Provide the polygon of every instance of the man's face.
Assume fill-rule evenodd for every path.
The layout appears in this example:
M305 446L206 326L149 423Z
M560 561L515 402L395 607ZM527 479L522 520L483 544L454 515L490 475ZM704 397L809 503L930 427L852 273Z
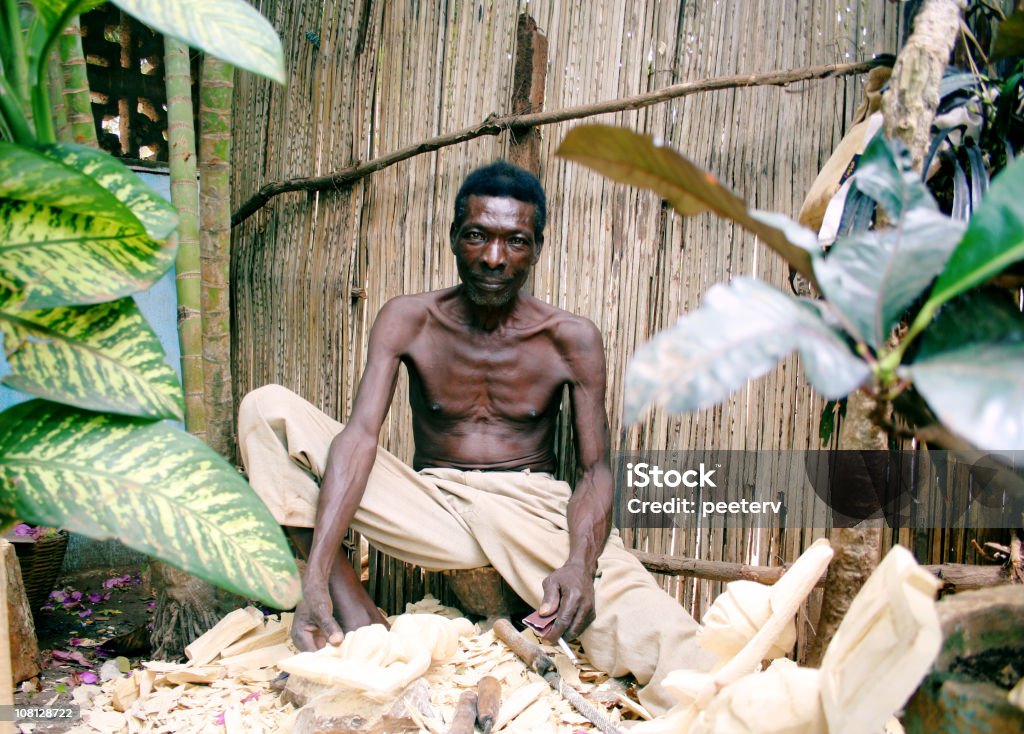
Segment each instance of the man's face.
M533 205L509 197L470 196L467 200L466 216L460 227L451 233L451 243L456 259L459 274L467 295L474 304L485 306L501 306L511 301L527 279L531 268L537 261L542 243L535 240L534 229L535 209Z

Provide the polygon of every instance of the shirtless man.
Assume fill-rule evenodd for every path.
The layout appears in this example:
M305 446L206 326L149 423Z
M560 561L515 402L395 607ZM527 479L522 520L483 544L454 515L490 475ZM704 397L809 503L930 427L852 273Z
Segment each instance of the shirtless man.
M692 665L700 655L692 639L696 625L675 601L666 596L610 530L613 493L605 396L605 363L600 333L592 322L540 301L520 290L541 253L546 212L544 191L533 175L501 161L471 173L458 193L449 237L461 283L453 288L391 299L380 311L370 334L367 361L348 424L342 428L296 396L275 385L249 395L240 409L240 440L253 485L283 525L314 525L313 533L292 532L308 555L301 602L293 619L293 641L303 651L341 641L344 632L384 621L340 548L350 524L385 552L428 568L470 568L492 564L520 596L543 614L558 613L547 639L580 637L593 662L616 676L632 671L641 682L658 679L673 668ZM414 472L377 446L379 433L392 400L401 363L408 370L415 445ZM555 426L563 388L569 387L581 474L574 490L553 479ZM320 481L313 523L290 517L280 493L309 482L267 456L273 452ZM658 711L672 702L652 685L646 702ZM312 420L322 434L313 440L295 426Z

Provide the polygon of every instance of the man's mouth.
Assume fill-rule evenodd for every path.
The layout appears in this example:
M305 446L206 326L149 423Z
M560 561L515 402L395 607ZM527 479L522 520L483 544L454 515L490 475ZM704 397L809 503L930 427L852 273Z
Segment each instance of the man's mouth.
M477 278L475 281L476 286L484 290L501 290L509 285L510 281L506 280L497 280Z

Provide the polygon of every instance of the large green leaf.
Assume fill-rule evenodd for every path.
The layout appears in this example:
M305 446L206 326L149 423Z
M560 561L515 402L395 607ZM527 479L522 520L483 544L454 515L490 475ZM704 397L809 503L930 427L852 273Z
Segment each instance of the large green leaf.
M886 212L890 220L896 221L909 211L920 208L937 211L937 207L927 188L922 182L919 174L913 170L909 154L902 144L888 142L880 130L869 142L858 161L854 179L858 190L878 203Z
M115 537L131 547L161 559L234 592L285 609L295 604L300 594L296 566L281 531L267 509L233 468L201 441L162 422L90 413L38 399L17 405L0 414L0 507L13 501L15 512L27 522L62 527L95 538Z
M25 293L24 308L45 308L110 301L148 288L164 274L173 263L175 248L171 243L159 243L151 239L140 225L125 227L103 217L69 213L60 209L16 200L0 198L0 280L14 285Z
M91 217L97 216L130 229L140 229L140 223L131 210L113 194L93 179L74 168L53 160L39 151L8 142L0 142L0 198L29 203L52 209L59 209L66 214L79 214ZM5 240L0 240L0 244L6 244Z
M170 225L166 210L160 210L147 193L132 188L130 179L118 179L113 169L90 156L77 156L72 148L51 149L51 155L67 154L71 166L51 159L37 151L8 143L0 143L0 281L24 292L21 307L35 309L110 301L150 287L173 264L174 245L155 242L128 205L137 207L154 231L166 231ZM79 164L102 175L102 181L115 190L116 195L73 166Z
M272 25L254 8L242 0L111 0L113 4L160 32L175 38L238 67L269 78L280 83L285 81L284 59L281 43Z
M47 157L87 176L113 195L141 222L149 236L155 240L164 240L175 230L178 220L177 212L169 201L155 191L133 172L112 156L87 146L60 144L43 148L40 152Z
M97 305L14 312L0 311L0 332L4 337L4 348L12 372L2 380L8 386L34 395L96 411L106 411L141 417L182 419L183 398L175 372L167 363L159 341L130 297L116 301Z
M847 317L858 337L879 349L884 345L892 328L911 303L923 292L942 269L960 239L964 225L931 208L917 207L908 211L888 229L875 232L862 232L838 241L824 258L815 259L814 266L820 287L829 302Z
M994 178L991 187L970 219L966 233L950 257L929 298L925 308L930 309L984 282L1024 257L1024 157L1019 157Z
M870 377L870 367L851 352L842 337L824 321L815 303L793 298L762 282L746 278L736 278L728 285L712 285L700 309L682 317L676 325L659 334L635 354L627 369L625 419L632 423L651 404L661 404L673 412L686 412L717 404L749 380L765 374L794 349L798 350L809 381L826 399L840 398L855 389Z
M616 181L652 190L665 199L682 215L687 216L710 210L735 222L756 235L797 270L813 282L815 277L811 264L812 253L818 251L817 237L814 233L780 214L771 214L749 210L744 201L719 183L715 177L673 150L631 130L600 125L584 125L571 130L557 151L559 156L581 163Z
M977 447L983 450L1024 450L1024 342L971 345L954 351L940 353L915 362L906 369L916 388L942 423Z
M970 291L944 305L924 333L914 360L923 360L942 353L956 351L973 344L1001 343L1024 343L1024 317L1012 292L1001 288L989 287Z

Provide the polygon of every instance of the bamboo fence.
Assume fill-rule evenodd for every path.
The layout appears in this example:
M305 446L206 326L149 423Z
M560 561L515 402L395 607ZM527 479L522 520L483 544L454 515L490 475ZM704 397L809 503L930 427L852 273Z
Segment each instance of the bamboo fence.
M513 0L386 3L369 0L264 0L256 4L283 36L290 84L283 89L241 72L236 80L234 206L266 183L298 176L320 176L510 111L517 16L528 11L548 40L545 110L643 93L680 82L727 75L870 59L874 53L896 53L905 23L900 5L869 0L756 0L698 3L681 0L596 1ZM348 417L373 317L386 300L400 294L450 286L458 281L447 238L455 190L472 167L509 154L509 132L411 158L338 191L282 194L235 229L233 250L235 398L266 382L282 383L342 420ZM540 176L550 197L546 243L531 286L535 295L595 321L604 335L609 374L607 403L616 449L815 449L822 404L810 391L793 357L716 408L683 417L656 411L620 435L625 364L638 346L698 304L711 284L746 274L786 287L787 266L750 235L708 214L681 220L654 195L612 183L553 154L574 121L541 127ZM807 189L839 140L862 97L862 76L780 86L722 90L592 119L653 134L712 171L759 209L795 214ZM791 561L815 538L827 533L826 520L789 507L791 529L663 530L629 533L626 541L647 552L766 565ZM438 581L375 557L371 561L378 603L393 610ZM935 531L918 538L903 530L900 539L932 563L963 560L967 535ZM412 437L404 375L380 440L404 460L412 457ZM666 587L699 615L721 582L665 578Z

